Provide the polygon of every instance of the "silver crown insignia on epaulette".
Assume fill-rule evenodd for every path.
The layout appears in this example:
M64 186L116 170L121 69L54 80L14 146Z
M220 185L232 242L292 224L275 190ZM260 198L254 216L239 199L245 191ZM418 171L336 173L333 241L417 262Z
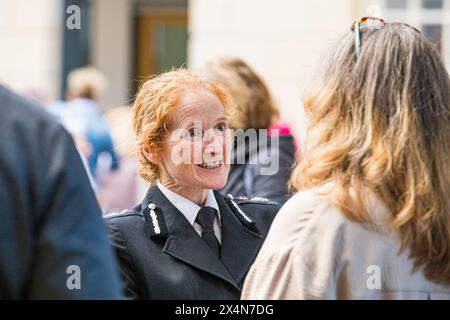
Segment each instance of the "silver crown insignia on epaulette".
M154 203L150 203L148 206L148 207L150 210L150 214L152 221L153 226L155 234L160 234L161 232L161 231L157 217L157 216L154 210L156 209L156 205Z

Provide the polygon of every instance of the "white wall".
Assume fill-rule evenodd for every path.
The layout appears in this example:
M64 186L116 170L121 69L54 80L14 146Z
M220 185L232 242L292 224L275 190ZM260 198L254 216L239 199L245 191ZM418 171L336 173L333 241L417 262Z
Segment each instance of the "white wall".
M42 97L44 103L50 102L58 98L60 87L61 57L62 35L61 10L62 0L0 0L0 82L21 93L35 91Z

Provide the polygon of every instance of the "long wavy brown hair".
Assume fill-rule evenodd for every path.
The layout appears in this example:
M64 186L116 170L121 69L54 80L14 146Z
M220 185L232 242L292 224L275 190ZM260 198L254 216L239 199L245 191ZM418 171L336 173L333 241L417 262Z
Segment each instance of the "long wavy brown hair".
M334 187L327 195L331 202L350 220L370 224L367 194L368 189L387 206L391 213L391 227L400 232L401 250L408 248L416 270L423 267L425 277L436 283L450 286L450 84L449 75L434 44L412 28L401 23L390 23L379 29L361 28L361 53L359 57L355 57L354 34L350 32L341 39L321 80L320 85L309 94L303 105L311 120L308 135L308 147L304 159L294 171L290 186L296 191L320 186L332 180Z

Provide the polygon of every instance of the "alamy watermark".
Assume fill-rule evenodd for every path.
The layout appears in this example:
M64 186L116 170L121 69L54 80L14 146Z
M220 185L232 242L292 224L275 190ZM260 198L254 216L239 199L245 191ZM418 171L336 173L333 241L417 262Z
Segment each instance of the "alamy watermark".
M366 285L369 290L381 290L381 269L379 266L375 265L371 265L366 269L366 273L369 275L366 281Z
M69 276L68 276L66 281L66 285L69 290L81 290L81 270L79 266L77 265L71 265L67 267L66 272Z
M68 15L66 19L66 27L70 30L80 30L81 28L81 10L79 6L75 5L69 5L66 10L66 14Z

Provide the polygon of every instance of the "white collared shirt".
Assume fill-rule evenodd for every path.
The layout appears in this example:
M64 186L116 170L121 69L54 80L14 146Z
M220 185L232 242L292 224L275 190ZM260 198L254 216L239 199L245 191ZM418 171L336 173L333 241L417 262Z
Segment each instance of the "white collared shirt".
M196 221L197 215L201 207L192 201L170 190L160 183L160 181L157 181L157 186L164 195L185 217L199 235L201 236L203 229ZM221 224L219 207L213 191L208 189L207 199L206 197L205 205L213 208L217 210L217 214L214 221L214 231L215 235L221 245Z

